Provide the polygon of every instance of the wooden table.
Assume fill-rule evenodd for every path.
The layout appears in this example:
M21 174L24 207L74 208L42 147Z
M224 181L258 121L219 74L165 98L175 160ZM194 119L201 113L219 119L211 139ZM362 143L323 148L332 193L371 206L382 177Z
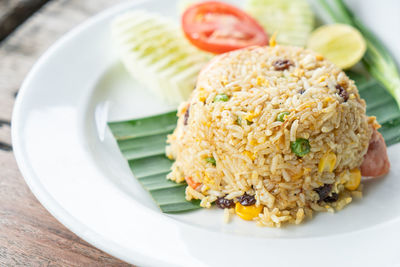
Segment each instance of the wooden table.
M43 52L63 34L80 23L88 17L122 1L110 0L0 0L0 166L1 170L0 177L0 266L131 266L93 247L68 230L46 211L32 194L20 174L13 155L10 134L10 122L15 96L25 76L34 63Z

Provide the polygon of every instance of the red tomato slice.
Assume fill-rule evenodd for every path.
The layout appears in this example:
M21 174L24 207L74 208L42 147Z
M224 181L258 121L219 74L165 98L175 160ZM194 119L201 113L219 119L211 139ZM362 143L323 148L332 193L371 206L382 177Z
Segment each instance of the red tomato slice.
M241 10L229 4L213 1L208 1L192 5L185 11L182 17L182 25L184 33L193 45L203 50L214 53L222 53L254 45L268 45L268 37L263 28L259 25L257 21Z

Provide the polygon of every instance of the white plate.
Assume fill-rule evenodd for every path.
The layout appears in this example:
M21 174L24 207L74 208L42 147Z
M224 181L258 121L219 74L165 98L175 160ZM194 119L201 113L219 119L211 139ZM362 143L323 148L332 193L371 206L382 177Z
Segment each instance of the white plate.
M61 39L39 60L26 79L19 94L13 116L12 127L14 150L21 171L31 189L43 205L60 221L72 231L95 246L125 261L140 265L174 266L339 266L343 263L348 266L387 266L400 265L399 249L400 233L400 145L390 147L389 152L392 165L391 173L385 178L366 182L364 199L353 203L337 214L320 213L312 220L300 226L291 226L281 229L258 228L252 223L235 218L229 225L222 224L222 210L204 210L178 215L166 215L161 213L148 195L135 180L105 125L105 120L123 119L162 112L171 109L132 81L121 66L110 43L109 25L114 16L131 8L145 8L167 15L176 16L176 1L137 1L113 8L91 19ZM373 1L359 1L351 2L361 16L384 40L400 59L400 43L398 34L394 35L393 25L400 25L396 10L400 9L400 3L394 0L385 2L385 7Z

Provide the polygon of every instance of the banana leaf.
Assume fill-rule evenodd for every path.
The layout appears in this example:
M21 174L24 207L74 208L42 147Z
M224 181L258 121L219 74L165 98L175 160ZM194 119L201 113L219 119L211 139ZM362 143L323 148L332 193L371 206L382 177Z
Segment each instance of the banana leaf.
M150 194L162 211L166 213L175 213L198 209L200 208L198 200L186 201L185 194L186 183L176 183L166 179L166 177L173 162L165 156L165 150L167 135L171 133L176 126L177 119L175 110L164 114L126 121L114 122L109 122L108 125L116 140L122 154L128 162L133 175Z

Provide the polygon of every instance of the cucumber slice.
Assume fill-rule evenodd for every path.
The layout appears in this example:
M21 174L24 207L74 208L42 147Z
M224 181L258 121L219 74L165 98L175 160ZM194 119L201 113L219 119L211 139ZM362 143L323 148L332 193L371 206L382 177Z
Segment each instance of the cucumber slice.
M307 0L247 0L245 6L245 10L259 22L270 36L277 31L277 35L276 39L278 44L305 46L310 33L314 27L314 15Z
M144 11L131 11L116 18L112 26L112 36L121 59L129 73L138 81L155 94L159 96L171 104L178 104L188 98L196 83L197 76L201 69L208 61L212 56L211 54L201 51L189 43L183 34L178 24L164 17Z

